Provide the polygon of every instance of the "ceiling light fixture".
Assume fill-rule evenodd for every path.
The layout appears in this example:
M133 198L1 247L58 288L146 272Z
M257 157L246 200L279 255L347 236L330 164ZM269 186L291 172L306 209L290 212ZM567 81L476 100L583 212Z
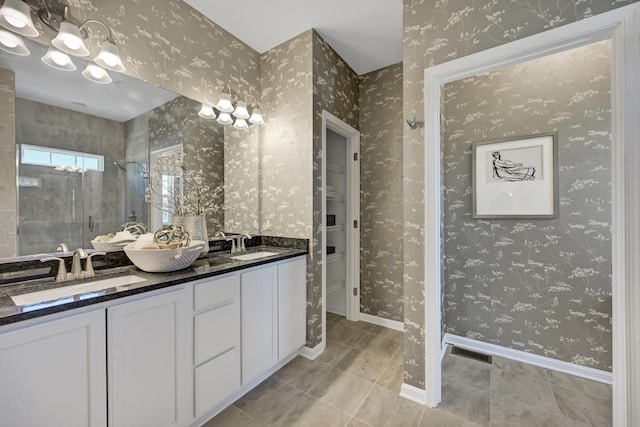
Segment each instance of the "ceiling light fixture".
M248 129L252 125L260 125L264 124L264 120L261 109L256 97L252 95L246 95L243 99L238 92L238 98L233 98L231 88L228 83L225 88L214 108L211 104L203 103L198 115L203 118L208 119L217 119L217 122L223 125L233 125L234 128L242 130ZM247 100L251 98L255 102L247 104ZM253 108L250 114L249 107Z
M41 23L57 33L51 41L52 46L42 60L46 64L56 69L64 71L73 71L77 69L68 55L85 58L89 57L90 53L86 42L96 34L87 32L86 27L90 24L98 24L105 30L107 34L102 42L100 51L93 61L96 64L89 64L81 74L86 78L97 83L106 84L112 81L107 71L122 72L126 70L119 53L119 49L114 40L112 29L102 21L94 19L89 19L79 23L70 16L68 8L65 4L64 9L56 11L50 8L46 0L40 0L42 7L33 6L37 17ZM0 25L12 32L0 30L0 49L18 55L28 55L29 51L22 40L18 35L29 37L35 37L39 34L33 23L31 16L31 6L22 0L5 0L3 5L0 9ZM105 35L103 30L100 34Z

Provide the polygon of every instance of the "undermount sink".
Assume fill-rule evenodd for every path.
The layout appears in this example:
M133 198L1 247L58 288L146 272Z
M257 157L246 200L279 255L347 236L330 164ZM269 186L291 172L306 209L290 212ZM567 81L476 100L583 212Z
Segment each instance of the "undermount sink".
M110 288L129 285L145 281L145 279L135 275L129 275L125 276L117 277L112 278L92 281L69 286L65 286L49 290L34 292L11 297L15 304L19 306L31 305L47 301L57 300L63 298L86 293L99 291Z
M247 253L247 254L231 256L230 258L233 259L237 260L246 261L254 260L278 254L275 252L261 251L262 252Z

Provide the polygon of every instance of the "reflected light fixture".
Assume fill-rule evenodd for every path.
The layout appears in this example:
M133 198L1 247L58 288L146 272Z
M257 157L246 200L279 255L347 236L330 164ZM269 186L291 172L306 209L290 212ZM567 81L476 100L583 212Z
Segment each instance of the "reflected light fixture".
M102 21L94 19L89 19L79 23L69 15L69 8L65 4L63 10L54 10L47 4L47 0L39 0L40 6L31 6L23 0L5 0L3 5L0 9L0 25L10 31L0 30L0 49L18 55L28 55L30 52L19 35L29 37L38 37L39 33L33 24L31 7L35 8L34 13L42 24L57 33L51 41L52 46L42 59L43 63L56 69L64 71L73 71L77 69L74 63L68 55L91 59L89 50L86 43L89 38L97 34L104 37L99 53L93 60L94 64L89 64L81 74L90 81L102 84L112 83L112 80L107 71L122 72L126 69L120 56L119 49L114 40L112 28ZM97 33L88 33L86 27L90 24L98 24L105 30Z
M213 108L214 107L209 104L203 103L201 108L199 112L198 113L199 116L205 119L214 119L217 117L215 112Z
M6 30L0 29L0 49L13 54L21 56L26 56L30 54L30 52L24 43L22 38Z
M265 124L262 112L256 97L252 95L247 95L243 98L239 93L237 98L233 98L230 84L227 83L215 107L207 103L203 103L198 115L206 119L212 119L217 118L217 122L223 125L233 125L234 129L244 130L248 129L251 125L260 125ZM249 98L253 99L253 103L246 103ZM249 113L249 107L253 109Z
M42 62L51 67L63 71L75 71L77 68L69 56L65 53L60 51L53 47L49 47L47 53L41 58Z

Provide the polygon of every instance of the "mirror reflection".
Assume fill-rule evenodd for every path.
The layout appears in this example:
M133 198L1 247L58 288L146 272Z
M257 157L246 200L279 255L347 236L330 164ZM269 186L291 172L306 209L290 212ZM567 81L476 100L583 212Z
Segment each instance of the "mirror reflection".
M99 85L82 78L79 72L62 72L50 69L39 60L46 51L44 46L28 41L30 50L35 53L25 58L0 52L0 67L15 72L16 117L15 121L17 164L17 256L53 252L61 242L70 248L91 246L90 241L100 235L115 232L122 223L133 221L143 222L154 230L171 221L171 214L162 208L163 192L180 191L181 175L169 174L160 175L161 193L154 208L146 203L145 196L154 162L166 155L181 155L184 170L199 167L210 189L225 185L225 131L234 143L243 136L236 129L227 130L215 121L198 117L201 103L118 73L113 73L113 84ZM207 228L210 235L225 228L225 212L221 209L206 216ZM225 197L224 193L214 193L212 202L222 207ZM256 139L256 133L249 130L243 137ZM235 222L227 211L227 224ZM245 171L249 177L254 171Z

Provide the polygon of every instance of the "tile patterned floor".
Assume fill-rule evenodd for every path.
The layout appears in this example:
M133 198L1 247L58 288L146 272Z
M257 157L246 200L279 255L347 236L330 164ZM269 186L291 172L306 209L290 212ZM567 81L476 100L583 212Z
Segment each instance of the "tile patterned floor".
M299 356L202 427L316 426L379 427L395 426L438 427L516 426L521 427L590 427L611 426L611 387L605 385L494 356L492 365L447 353L443 361L443 400L438 409L429 409L399 397L403 369L402 333L362 322L350 322L342 317L327 313L327 350L313 362Z

